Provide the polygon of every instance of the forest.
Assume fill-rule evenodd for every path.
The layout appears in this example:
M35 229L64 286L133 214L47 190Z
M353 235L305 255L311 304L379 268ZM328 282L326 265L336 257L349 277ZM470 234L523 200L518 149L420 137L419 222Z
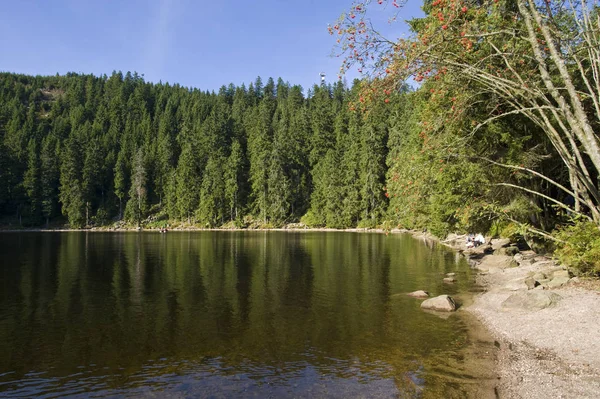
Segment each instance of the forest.
M532 249L555 250L559 258L586 273L600 273L600 203L599 184L600 158L600 38L597 7L581 2L573 7L561 2L436 0L424 2L425 17L409 21L414 35L397 41L380 40L367 20L370 7L402 8L396 1L357 2L329 30L338 40L343 70L356 66L365 76L349 85L342 80L305 89L279 79L224 86L216 93L169 84L146 82L139 74L130 72L99 76L71 73L64 76L30 76L0 73L0 225L11 228L66 225L77 228L117 225L156 227L167 225L252 228L291 225L340 228L352 227L426 229L441 238L449 233L483 232L492 235L521 237Z

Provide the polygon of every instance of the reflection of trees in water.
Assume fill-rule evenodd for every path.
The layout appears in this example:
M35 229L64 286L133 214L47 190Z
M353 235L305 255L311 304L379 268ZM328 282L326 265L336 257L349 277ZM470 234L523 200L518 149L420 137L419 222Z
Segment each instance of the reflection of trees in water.
M44 248L44 261L28 256L23 261L26 266L16 271L23 313L37 315L37 324L23 318L8 328L2 328L21 349L4 349L10 361L0 361L4 369L36 370L56 366L51 373L68 374L78 366L94 363L96 367L125 368L120 372L130 376L148 372L145 368L149 361L164 358L176 364L192 364L199 367L210 359L218 359L209 373L257 375L268 373L290 377L310 368L319 374L345 379L394 378L396 385L404 391L418 388L415 377L423 366L421 361L451 341L456 322L440 321L418 310L418 302L394 294L423 288L432 291L432 277L458 267L451 255L431 250L408 237L373 234L249 232L174 232L169 234L137 233L102 234L83 233L37 236L30 248ZM169 369L167 365L156 370L159 375ZM44 333L32 332L33 326L43 329ZM45 351L35 353L35 347L45 347ZM24 329L19 338L14 331ZM15 360L16 353L25 360Z

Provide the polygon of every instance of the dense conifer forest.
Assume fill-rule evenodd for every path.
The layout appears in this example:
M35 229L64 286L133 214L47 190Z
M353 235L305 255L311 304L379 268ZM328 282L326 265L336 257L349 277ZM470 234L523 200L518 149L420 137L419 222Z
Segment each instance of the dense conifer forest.
M349 110L348 103L355 95L357 84L351 89L340 83L312 87L306 97L301 87L270 79L263 83L260 78L248 86L224 86L216 93L163 84L146 83L138 74L114 72L110 77L72 74L53 77L33 77L3 73L0 77L1 129L2 134L0 211L5 221L36 227L63 218L71 227L98 226L122 219L135 224L156 220L175 220L204 227L222 226L230 222L240 226L250 219L269 227L297 221L308 213L311 224L335 227L349 227L364 223L374 226L382 222L388 205L384 190L392 107L383 104L366 117Z

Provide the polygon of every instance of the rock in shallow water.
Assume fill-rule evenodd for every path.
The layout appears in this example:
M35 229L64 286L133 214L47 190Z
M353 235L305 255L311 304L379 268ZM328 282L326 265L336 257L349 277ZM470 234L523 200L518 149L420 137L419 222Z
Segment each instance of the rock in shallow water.
M425 309L448 312L455 311L457 307L455 302L453 298L447 295L441 295L436 297L426 300L421 303L421 308Z
M419 290L406 294L409 296L417 298L425 298L429 297L429 293L425 291L421 290Z
M509 296L501 305L502 310L540 310L550 306L552 306L559 302L562 298L561 296L555 293L546 291L532 290L533 291L521 292Z

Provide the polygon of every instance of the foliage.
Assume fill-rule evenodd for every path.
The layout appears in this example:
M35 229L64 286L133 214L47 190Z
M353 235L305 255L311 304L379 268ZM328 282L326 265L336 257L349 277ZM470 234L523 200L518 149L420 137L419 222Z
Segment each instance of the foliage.
M432 94L429 108L437 109L446 123L431 123L432 128L468 139L484 131L494 131L502 139L518 143L519 138L531 138L531 130L537 137L525 154L514 146L486 157L489 163L529 175L528 183L499 181L495 184L522 191L526 195L535 197L534 202L546 202L566 208L564 197L571 196L574 200L570 210L600 225L600 198L596 176L600 173L600 138L597 133L600 120L599 90L600 86L600 32L594 4L582 2L491 0L487 1L455 0L438 0L424 3L425 17L409 21L415 35L392 42L380 36L370 23L367 10L376 6L373 1L356 2L329 31L339 36L340 49L346 56L342 69L356 65L371 79L362 92L358 106L366 110L375 102L395 91L410 76ZM554 158L563 165L559 175L540 167L540 159ZM493 125L509 122L509 132L498 131ZM385 0L376 2L381 6L392 5L399 9L400 3ZM553 224L545 220L537 222L546 230ZM432 129L424 129L423 134L430 136Z
M600 275L600 231L595 224L585 220L579 220L571 225L564 226L556 233L556 237L561 240L557 245L558 247L555 254L561 262L574 268L584 275Z

